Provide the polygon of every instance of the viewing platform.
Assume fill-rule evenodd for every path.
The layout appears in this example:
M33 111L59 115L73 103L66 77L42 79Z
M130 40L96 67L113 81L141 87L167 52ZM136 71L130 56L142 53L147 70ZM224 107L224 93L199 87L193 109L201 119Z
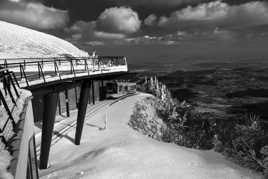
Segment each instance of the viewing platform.
M8 69L13 72L16 79L18 85L23 88L29 88L46 84L47 85L53 83L62 81L66 81L74 78L79 79L85 78L91 76L95 76L107 74L123 73L128 71L128 68L126 58L122 56L96 56L94 57L71 57L37 58L22 58L4 59L0 59L0 66Z
M107 88L108 81L114 81L120 76L128 73L128 65L125 57L121 56L106 56L72 57L66 57L42 58L24 58L0 59L0 149L7 149L11 147L17 152L10 153L13 159L11 163L9 172L16 178L38 178L38 169L46 169L48 165L50 148L52 140L56 113L61 111L63 105L65 106L67 119L69 116L70 100L75 98L75 107L77 110L77 117L74 121L76 128L76 132L74 138L74 145L80 145L81 138L88 105L95 105L95 102L105 100L108 91ZM41 138L38 157L36 153L35 135L32 127L37 123L41 123ZM64 102L60 98L61 94L64 94Z

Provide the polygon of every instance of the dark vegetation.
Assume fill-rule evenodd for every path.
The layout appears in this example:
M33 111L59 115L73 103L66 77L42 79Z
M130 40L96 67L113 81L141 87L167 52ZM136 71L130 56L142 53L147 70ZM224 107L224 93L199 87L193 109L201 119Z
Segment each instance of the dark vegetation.
M219 68L211 70L189 71L180 71L150 79L145 80L140 78L139 85L139 90L153 94L158 98L156 105L157 113L164 121L168 127L168 129L163 136L163 140L167 142L172 142L187 147L205 150L209 149L213 149L223 154L239 164L263 173L268 177L268 93L268 69L245 67L247 68ZM163 96L163 86L164 83L167 87Z

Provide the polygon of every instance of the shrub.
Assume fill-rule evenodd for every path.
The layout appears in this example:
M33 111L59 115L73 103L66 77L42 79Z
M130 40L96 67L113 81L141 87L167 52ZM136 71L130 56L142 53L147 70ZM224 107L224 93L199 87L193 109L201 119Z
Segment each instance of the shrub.
M151 78L149 81L145 79L145 83L141 85L140 89L157 96L154 105L158 116L162 118L167 127L168 128L162 132L162 141L173 143L183 146L199 149L210 149L214 148L217 151L222 153L227 156L232 160L243 166L262 172L268 177L268 132L259 116L255 114L225 118L215 119L214 116L209 113L199 113L195 112L194 107L185 101L181 102L172 98L168 89L155 78ZM135 114L135 118L139 118L139 114Z

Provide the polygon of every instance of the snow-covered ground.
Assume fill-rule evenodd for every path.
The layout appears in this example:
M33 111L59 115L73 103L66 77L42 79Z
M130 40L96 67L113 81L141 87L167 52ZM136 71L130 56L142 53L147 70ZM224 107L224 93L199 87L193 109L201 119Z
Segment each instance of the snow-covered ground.
M3 179L12 179L13 177L9 172L8 174L7 169L9 165L12 158L9 153L8 151L4 150L0 150L0 178Z
M67 134L56 144L51 148L50 161L50 168L46 170L41 171L41 175L43 179L48 178L68 178L117 179L125 179L129 178L142 179L147 179L151 178L156 179L160 178L191 179L245 179L249 178L256 179L261 177L247 169L242 168L225 159L223 156L213 151L203 151L190 149L170 144L159 142L142 135L132 129L127 125L133 110L134 104L139 100L149 95L144 94L140 94L125 99L115 104L85 121L82 139L80 146L75 146L72 141L74 137L75 129L73 129ZM105 118L109 121L105 130L100 130L104 125Z
M0 58L15 58L36 57L54 57L63 56L63 54L68 54L77 57L84 57L89 54L79 49L70 43L57 37L40 32L16 25L2 21L0 21Z

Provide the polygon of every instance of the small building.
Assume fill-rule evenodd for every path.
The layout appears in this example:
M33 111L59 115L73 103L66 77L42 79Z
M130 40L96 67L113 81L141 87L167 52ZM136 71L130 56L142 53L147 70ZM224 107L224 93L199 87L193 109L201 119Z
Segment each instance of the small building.
M131 82L115 81L111 81L106 83L106 98L117 98L127 94L130 93L136 92L137 85L136 84L136 83Z

